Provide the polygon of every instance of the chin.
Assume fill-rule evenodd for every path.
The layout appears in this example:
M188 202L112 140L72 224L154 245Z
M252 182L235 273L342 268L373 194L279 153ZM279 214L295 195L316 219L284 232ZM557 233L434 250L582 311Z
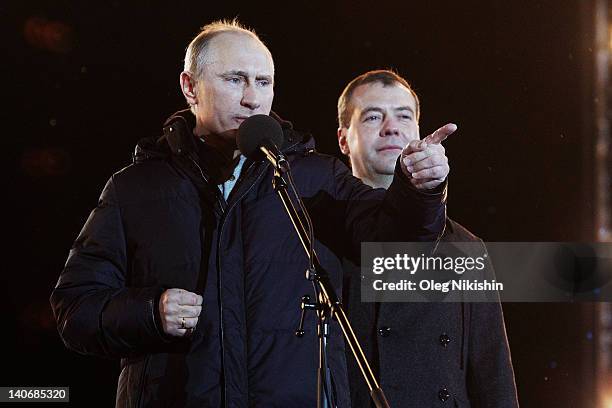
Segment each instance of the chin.
M375 168L377 174L387 176L392 176L394 175L395 167L395 162L392 163L394 164L387 166L382 166L376 169Z
M391 175L393 175L395 170L396 162L397 158L392 159L394 160L390 160L380 166L380 174Z

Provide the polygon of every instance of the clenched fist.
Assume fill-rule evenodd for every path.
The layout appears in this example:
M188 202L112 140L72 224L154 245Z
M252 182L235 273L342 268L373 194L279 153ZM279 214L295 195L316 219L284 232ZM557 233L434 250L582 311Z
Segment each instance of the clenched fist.
M174 288L165 290L159 299L159 312L164 332L169 335L182 337L193 331L197 324L202 308L203 296L181 289Z

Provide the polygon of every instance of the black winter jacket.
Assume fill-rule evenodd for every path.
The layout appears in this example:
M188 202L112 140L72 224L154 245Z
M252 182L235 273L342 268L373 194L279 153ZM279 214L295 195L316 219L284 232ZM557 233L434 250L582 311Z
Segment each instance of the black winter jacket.
M299 323L301 296L312 293L312 285L303 277L308 261L271 183L272 173L270 164L246 161L241 175L226 203L210 179L214 161L197 155L199 143L192 133L194 118L188 111L177 114L166 123L162 138L143 140L136 149L135 162L112 176L106 185L97 204L75 242L50 300L61 337L68 348L84 354L122 358L116 405L120 407L316 407L317 343L314 314L306 315L306 334L301 338L294 335ZM397 168L394 182L388 191L371 189L352 176L346 166L333 157L315 153L313 140L293 130L290 124L280 120L286 138L282 150L287 154L299 192L306 199L316 226L316 252L340 294L342 279L341 255L358 253L360 241L397 240L435 240L443 232L445 215L445 188L430 194L415 191ZM174 339L162 334L157 310L159 297L166 288L181 288L203 295L203 310L192 338ZM331 328L329 362L340 408L350 406L343 339L335 321Z

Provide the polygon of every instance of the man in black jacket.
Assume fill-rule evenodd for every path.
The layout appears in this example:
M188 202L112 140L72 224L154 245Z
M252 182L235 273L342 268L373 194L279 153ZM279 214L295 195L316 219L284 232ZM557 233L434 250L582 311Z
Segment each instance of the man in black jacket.
M392 407L430 407L434 406L477 407L518 407L516 391L500 303L363 303L360 298L359 269L346 260L345 291L344 302L358 338L364 342L364 350ZM389 70L376 70L360 75L347 85L338 102L338 140L341 151L350 158L353 175L375 188L389 188L392 182L395 162L405 144L412 140L418 140L419 102L416 94L404 78ZM352 407L370 407L370 397L352 356L347 356ZM459 224L447 218L443 242L477 242L484 248L481 240ZM406 158L402 157L412 175L429 172L431 159L420 152Z
M218 22L205 26L188 47L180 81L182 91L191 109L176 113L165 123L162 136L139 141L132 164L112 176L75 243L50 299L60 334L67 347L83 354L122 358L116 405L122 407L316 407L317 339L314 313L306 314L304 335L294 335L300 320L300 299L313 290L303 274L309 262L272 186L272 165L247 159L236 149L236 129L248 116L267 113L281 124L285 138L280 147L289 161L298 190L310 203L315 221L319 212L328 216L326 227L317 232L315 246L319 259L339 292L342 282L341 251L334 243L349 241L353 249L366 240L391 240L407 236L414 240L437 240L444 227L447 166L432 166L429 177L408 179L406 165L396 164L395 179L387 192L374 190L356 180L338 159L315 153L313 141L271 112L275 69L270 52L254 33L234 23ZM349 407L344 343L337 324L331 326L328 361L338 407ZM446 161L442 147L424 150L414 143L405 147L406 154L423 153L437 162Z

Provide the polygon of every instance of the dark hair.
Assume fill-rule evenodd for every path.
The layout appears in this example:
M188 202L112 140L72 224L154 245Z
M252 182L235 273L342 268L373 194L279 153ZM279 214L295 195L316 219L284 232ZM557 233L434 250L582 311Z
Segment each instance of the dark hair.
M349 127L353 109L351 105L351 99L355 89L360 86L371 83L380 83L385 87L399 84L407 88L411 93L415 100L416 106L416 112L415 112L417 123L420 116L420 106L418 97L408 82L398 74L390 70L374 70L365 73L353 79L344 89L338 100L338 122L340 127Z

